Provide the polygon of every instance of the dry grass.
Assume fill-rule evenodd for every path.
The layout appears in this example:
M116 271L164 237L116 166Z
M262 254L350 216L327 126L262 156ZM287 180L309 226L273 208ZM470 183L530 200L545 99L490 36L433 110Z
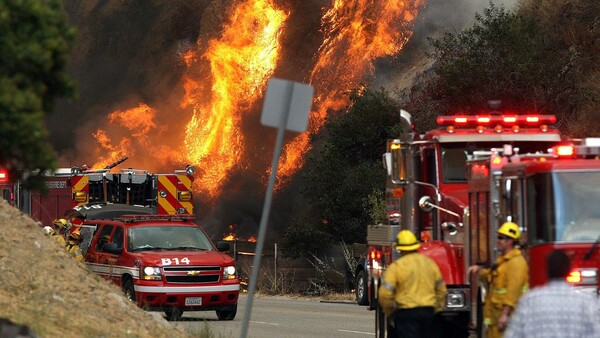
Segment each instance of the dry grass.
M0 199L0 273L2 280L0 284L0 316L8 319L15 323L28 326L40 337L187 337L188 335L165 320L161 314L146 312L127 300L120 289L112 284L86 271L84 267L78 263L55 241L43 233L40 226L29 217L9 205L4 199Z

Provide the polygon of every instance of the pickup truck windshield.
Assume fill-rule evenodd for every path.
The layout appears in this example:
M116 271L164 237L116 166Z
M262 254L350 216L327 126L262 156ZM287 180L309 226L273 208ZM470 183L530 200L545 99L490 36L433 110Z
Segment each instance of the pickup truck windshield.
M142 226L129 228L127 233L128 239L127 244L127 248L129 252L138 251L165 250L214 250L213 245L202 230L195 226L173 226L165 225L163 226Z
M600 197L600 172L588 172L574 171L572 172L560 172L536 174L527 180L526 192L528 207L528 223L534 225L529 229L528 242L533 245L554 242L581 243L595 242L600 235L600 208L598 204Z

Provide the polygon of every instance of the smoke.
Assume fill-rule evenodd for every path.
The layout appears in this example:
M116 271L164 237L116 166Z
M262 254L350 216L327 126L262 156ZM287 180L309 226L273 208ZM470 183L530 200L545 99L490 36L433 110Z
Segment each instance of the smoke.
M84 2L66 1L70 22L80 30L69 60L69 73L78 82L79 98L73 102L60 102L55 113L47 121L62 166L91 164L108 155L111 149L99 147L93 135L98 130L104 130L115 140L129 138L125 155L131 158L121 166L167 173L182 164L183 157L169 155L184 150L185 126L190 121L192 107L181 105L186 93L183 78L193 75L199 78L197 92L210 92L210 70L207 62L200 60L189 68L182 59L187 51L206 51L208 42L221 34L232 1L225 0L205 1L173 1L109 2L97 0ZM201 222L213 236L219 237L234 223L241 238L256 234L262 211L268 168L271 162L276 131L259 124L262 101L258 100L245 108L248 112L242 122L245 146L241 159L223 184L222 193L216 201L198 193L196 207ZM427 66L423 56L426 49L426 38L446 30L459 30L473 22L474 13L486 7L487 1L430 0L415 22L415 33L400 55L380 59L376 64L373 85L395 88L410 80L417 71ZM280 4L288 13L285 31L281 41L281 53L274 76L307 83L317 61L316 56L324 38L320 18L329 4L319 0L281 0ZM269 239L275 241L291 218L306 213L308 209L298 190L301 177L297 174L286 188L277 191L271 213ZM109 126L108 114L138 107L142 102L158 112L150 123L127 126ZM133 136L143 126L151 126L148 140ZM516 1L501 1L508 6ZM331 73L341 70L333 65ZM202 162L197 170L202 174ZM295 135L287 134L287 141Z

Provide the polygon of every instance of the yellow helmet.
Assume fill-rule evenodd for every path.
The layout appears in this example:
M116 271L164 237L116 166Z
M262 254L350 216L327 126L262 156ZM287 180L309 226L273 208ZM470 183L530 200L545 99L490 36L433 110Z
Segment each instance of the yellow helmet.
M396 242L394 243L397 250L406 251L413 251L418 249L420 245L417 240L416 236L412 232L408 230L403 230L398 233Z
M518 225L516 223L510 222L506 222L498 229L498 233L504 235L513 239L517 240L521 237L521 232Z
M62 229L66 229L67 227L67 221L64 219L56 219L53 221L53 225L58 228Z

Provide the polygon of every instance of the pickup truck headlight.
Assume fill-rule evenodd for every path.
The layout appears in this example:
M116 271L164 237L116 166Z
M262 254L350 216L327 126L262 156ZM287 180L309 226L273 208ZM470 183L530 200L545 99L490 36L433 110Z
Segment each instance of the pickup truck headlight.
M149 267L143 267L141 270L141 278L145 280L161 280L161 272L159 267L151 267L147 266Z
M235 266L225 266L223 269L223 280L228 280L237 278L236 277L236 271Z

